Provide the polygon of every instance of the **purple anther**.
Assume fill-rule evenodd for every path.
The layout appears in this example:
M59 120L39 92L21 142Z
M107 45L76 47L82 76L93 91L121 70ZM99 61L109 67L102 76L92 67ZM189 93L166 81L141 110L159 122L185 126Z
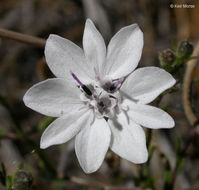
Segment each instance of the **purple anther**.
M104 107L104 104L102 100L98 100L97 102L99 106Z
M89 88L82 83L72 71L70 71L70 72L72 76L81 87L87 95L91 96L92 94L92 93Z
M97 99L97 97L94 93L93 95L94 99Z
M76 75L71 71L70 72L72 76L82 88L83 85L82 82L78 79Z
M116 82L114 84L115 89L116 88L122 83L123 79L122 77L121 79L120 79Z
M93 107L90 103L89 105L89 109L94 109L94 105Z

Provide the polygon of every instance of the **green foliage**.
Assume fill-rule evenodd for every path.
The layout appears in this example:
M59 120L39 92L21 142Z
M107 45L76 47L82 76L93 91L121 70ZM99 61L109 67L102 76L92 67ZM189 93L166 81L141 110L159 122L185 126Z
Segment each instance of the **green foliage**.
M141 187L147 188L154 189L154 185L155 179L153 175L151 175L149 165L150 167L150 162L152 158L153 152L154 154L155 147L151 146L150 148L149 146L149 154L148 161L144 164L142 165L138 175L134 180L136 185L139 186L143 186Z
M13 180L13 189L16 190L29 190L32 185L33 179L32 175L30 175L32 174L28 172L23 170L18 170L15 174Z
M172 178L172 171L170 163L167 157L164 155L164 156L166 160L165 175L165 182L166 186L167 184L171 184Z
M176 136L175 143L175 151L177 156L180 156L181 152L181 146L180 139L177 137Z
M51 124L55 119L55 118L50 117L46 117L41 121L39 122L38 126L38 130L42 132L47 128L47 126Z
M164 50L158 54L159 62L160 62L160 66L167 71L172 74L176 74L180 68L182 68L184 65L184 63L192 59L194 59L197 57L191 56L191 55L193 51L193 46L191 43L186 40L181 42L180 42L178 46L175 45L173 49L175 50L168 49Z
M8 189L6 190L30 190L31 185L32 187L33 178L30 172L28 172L24 170L22 170L23 166L22 164L19 165L17 171L12 175L7 175L7 173L4 165L2 162L1 166L0 175L0 183Z
M199 81L199 77L197 77L193 79L193 82L198 83Z
M181 42L180 43L178 47L177 52L178 57L185 58L186 58L190 57L193 51L193 45L186 40Z
M166 67L168 65L172 63L176 60L176 57L174 53L171 49L167 49L165 50L161 53L158 54L159 60L160 60L160 64L162 67Z
M163 110L166 111L167 111L169 105L168 104L164 104L162 107Z
M182 148L179 138L176 137L175 149L176 153L176 164L179 165L177 172L178 173L180 173L182 170L184 163L184 159L185 161L184 156L183 154L182 156Z
M2 162L1 164L0 177L0 182L3 183L1 184L5 186L6 184L6 171L5 166Z
M6 182L6 186L8 190L13 190L13 176L7 176Z
M2 128L1 126L0 131L0 138L5 136L6 132L5 128Z
M0 177L0 183L8 189L6 190L13 190L12 186L13 188L13 177L11 176L7 176L7 174L5 166L2 162L1 164Z

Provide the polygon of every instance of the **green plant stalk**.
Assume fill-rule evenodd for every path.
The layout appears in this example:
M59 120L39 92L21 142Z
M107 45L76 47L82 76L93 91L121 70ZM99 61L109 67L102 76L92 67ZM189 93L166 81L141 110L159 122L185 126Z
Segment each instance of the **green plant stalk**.
M35 152L38 156L47 170L54 176L56 175L56 171L52 163L52 162L44 151L42 151L38 145L33 141L27 137L25 133L23 131L18 121L17 120L15 115L11 109L7 101L6 102L6 98L0 95L0 102L3 107L7 110L9 114L11 119L15 126L15 130L17 135L22 138L22 139L31 149L35 150Z
M0 176L0 180L1 184L5 186L6 184L6 175L7 177L5 166L2 162L1 164Z
M176 163L173 171L172 178L170 186L170 189L174 189L175 182L181 166L185 160L184 160L186 156L187 151L192 142L192 141L197 134L195 126L194 127L190 132L187 140L184 146L177 156Z
M11 176L7 176L6 182L6 186L7 190L14 190L12 189L13 183L13 177Z

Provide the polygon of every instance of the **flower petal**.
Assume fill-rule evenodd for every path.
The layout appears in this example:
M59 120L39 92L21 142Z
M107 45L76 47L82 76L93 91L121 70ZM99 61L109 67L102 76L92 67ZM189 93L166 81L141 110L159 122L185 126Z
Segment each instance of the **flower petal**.
M107 123L103 118L101 119L95 118L94 124L86 126L76 137L75 142L75 149L77 157L81 166L85 173L91 173L96 171L101 165L103 161L109 146L111 134L110 129Z
M145 68L140 68L134 71L124 82L121 87L121 91L126 95L136 100L138 100L138 103L145 104L147 104L151 102L164 91L169 88L173 86L176 82L172 75L164 70L157 67L143 67Z
M61 144L66 142L72 138L86 125L88 125L89 121L90 122L92 121L89 119L92 113L90 110L80 110L82 111L73 112L69 114L63 116L57 119L49 125L42 135L40 143L40 147L43 149L53 145Z
M73 80L71 75L70 72L71 71L77 75L80 80L84 83L88 83L90 79L89 74L91 73L91 69L88 66L82 49L76 45L72 42L66 39L56 35L52 34L51 34L47 40L45 48L45 55L47 63L49 67L56 77L63 78L71 79Z
M109 75L112 79L115 79L123 77L127 75L133 71L136 68L141 57L143 45L143 34L138 25L134 24L123 28L118 32L115 35L111 40L108 46L107 59L107 63L105 69L105 75Z
M92 68L93 71L97 71L99 74L101 71L101 69L104 63L106 54L106 48L105 43L103 38L93 23L90 19L87 19L85 26L83 38L83 44L85 55L87 59L87 62L90 68Z
M127 118L125 114L121 112L118 116L117 120L109 120L108 122L111 129L112 135L112 139L110 147L112 151L119 155L121 157L125 159L134 163L143 163L147 161L148 156L148 152L147 152L145 135L144 130L139 125L135 123L131 120L127 120Z
M175 123L172 117L167 113L161 109L148 105L136 104L127 100L125 100L125 105L128 105L129 107L128 116L135 122L145 127L150 128L156 129L163 128L170 128L174 127Z
M80 96L81 92L79 88L73 83L72 83L65 79L61 79L56 78L52 79L49 79L39 83L30 88L26 93L23 98L23 100L26 106L32 109L45 115L54 117L58 117L66 113L79 109L84 106L83 105L82 101L80 100Z

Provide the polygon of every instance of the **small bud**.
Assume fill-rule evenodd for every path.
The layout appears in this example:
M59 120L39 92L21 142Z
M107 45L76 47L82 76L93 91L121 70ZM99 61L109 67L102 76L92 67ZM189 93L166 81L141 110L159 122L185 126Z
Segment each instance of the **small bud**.
M28 172L23 170L18 170L20 171L17 171L14 177L13 185L13 189L16 190L29 190L31 186L33 181L33 177L32 177L31 173Z
M178 47L177 53L179 57L186 58L188 58L190 55L191 57L191 55L193 51L193 45L187 41L184 41L180 42L180 43Z
M173 51L171 49L167 49L165 50L159 54L159 60L162 67L163 67L174 62L176 58Z

